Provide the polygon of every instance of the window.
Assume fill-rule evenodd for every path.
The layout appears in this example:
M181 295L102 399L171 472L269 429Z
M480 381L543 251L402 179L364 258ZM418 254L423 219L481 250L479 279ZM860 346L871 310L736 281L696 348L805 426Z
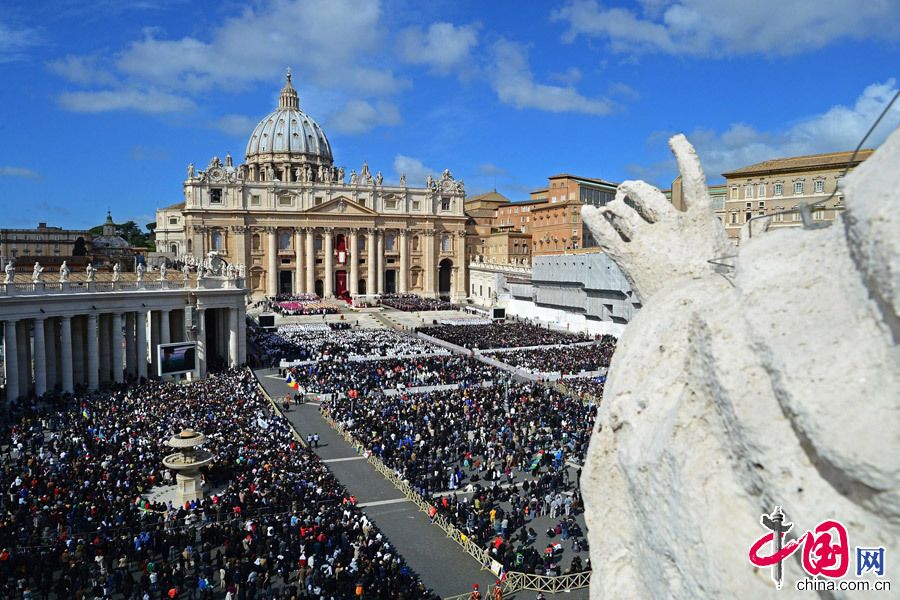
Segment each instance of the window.
M818 193L824 193L824 184L825 184L824 180L816 180L814 186L815 184L815 192Z
M731 188L731 199L737 199L738 197L738 189L736 186Z
M395 236L392 234L386 234L384 237L385 251L394 251L395 247Z
M765 209L765 201L759 201L758 204L758 208L761 209Z
M804 186L803 182L795 182L794 185L794 195L799 195L804 193Z
M412 241L412 250L417 252L418 250L419 252L419 237L417 236L413 236Z
M284 206L288 207L293 205L293 197L289 195L284 195L279 197L279 206Z
M386 198L385 201L385 208L390 210L394 210L397 208L398 202L396 198Z
M443 196L441 200L441 210L446 211L450 210L451 206L451 198L447 196Z
M744 186L744 197L747 198L752 198L753 196L753 186L749 184L748 184Z
M766 196L766 184L762 183L760 183L757 187L757 197L760 198L765 198Z
M363 235L359 235L358 238L358 248L356 248L360 251L365 251L366 239L367 238Z
M712 195L713 208L717 210L723 210L725 205L725 195L723 194Z
M217 204L222 205L222 190L217 188L213 188L215 189L210 189L210 204Z
M224 234L220 231L217 230L212 232L211 239L211 246L213 250L221 251L224 250Z
M813 220L823 220L825 216L825 211L823 210L813 210L815 211L811 214L813 215Z
M752 202L749 202L749 201L745 203L745 208L748 209L752 208Z
M775 183L774 186L774 195L777 196L782 196L783 194L783 183Z
M170 253L175 254L177 254L177 246L176 244L172 244L170 247Z
M261 239L259 234L253 234L251 242L251 246L253 251L260 251L260 249Z
M169 224L172 225L177 225L178 221L178 218L176 217L170 217L169 220Z
M314 200L314 206L318 206L322 204L323 200L321 196L317 196Z
M250 200L250 205L253 206L260 206L261 202L259 194L252 194Z
M321 252L323 248L323 239L321 235L317 235L314 239L314 244L316 253L317 252Z
M452 248L451 243L451 239L449 235L446 234L441 237L441 252L450 252Z
M752 217L752 213L748 211L749 212L745 212L745 223L749 221Z
M420 200L413 200L412 203L412 209L415 211L419 211L421 206L421 204Z
M280 232L278 239L278 244L279 250L289 250L291 247L291 234L287 232Z
M731 212L730 215L730 224L734 225L737 224L737 213L735 212Z

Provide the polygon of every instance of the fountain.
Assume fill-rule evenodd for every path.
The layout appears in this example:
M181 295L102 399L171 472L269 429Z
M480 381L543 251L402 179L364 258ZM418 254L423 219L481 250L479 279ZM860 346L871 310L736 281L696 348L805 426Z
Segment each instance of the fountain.
M198 449L207 439L205 435L191 429L184 429L179 433L172 436L165 444L173 448L180 449L176 452L168 455L162 461L164 466L176 471L178 501L180 505L203 497L202 484L199 469L211 463L213 459L213 453Z

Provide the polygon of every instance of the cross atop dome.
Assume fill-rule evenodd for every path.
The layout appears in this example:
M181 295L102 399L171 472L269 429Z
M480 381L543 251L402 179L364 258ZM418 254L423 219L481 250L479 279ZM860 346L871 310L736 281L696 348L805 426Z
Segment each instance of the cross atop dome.
M299 108L299 98L295 89L292 85L292 76L290 68L289 66L286 73L286 81L285 85L281 91L278 108L291 108L295 109Z

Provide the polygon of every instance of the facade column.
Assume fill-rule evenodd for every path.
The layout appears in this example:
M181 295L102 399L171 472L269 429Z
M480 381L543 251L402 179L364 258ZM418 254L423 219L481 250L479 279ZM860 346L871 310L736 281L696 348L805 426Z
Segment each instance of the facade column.
M349 289L351 297L356 297L359 293L358 285L359 277L359 271L358 228L351 228L350 232L349 243L350 276Z
M334 298L333 288L334 286L333 279L334 275L333 270L333 228L329 227L324 229L324 264L325 268L324 289L324 298Z
M125 370L127 377L131 378L136 376L137 368L137 360L135 338L135 324L136 320L134 312L129 312L125 314L125 340L126 344L125 353Z
M18 364L17 335L16 321L10 320L4 321L4 348L5 366L6 398L7 402L13 401L18 399L20 393L19 389Z
M45 394L47 390L47 382L45 342L45 322L44 318L33 318L33 342L34 384L35 395L39 397Z
M74 380L72 338L71 317L65 316L60 318L61 349L60 358L61 385L63 393L72 393L74 390Z
M228 363L230 367L234 367L238 366L238 310L234 307L228 308Z
M377 233L377 246L376 257L377 261L376 266L376 276L377 294L384 294L385 247L385 242L384 238L385 234L385 230L379 230Z
M58 336L55 318L51 317L45 320L44 327L44 341L46 368L46 385L48 390L54 390L58 382L58 366L57 357L58 347L57 338Z
M315 236L313 228L305 228L304 234L305 240L305 253L306 263L305 267L306 285L306 293L312 294L315 293L315 269L316 265L315 252Z
M144 310L136 312L135 325L137 375L138 379L147 379L148 374L147 353L147 316L148 312Z
M89 390L95 390L99 388L99 359L98 336L98 314L89 314L87 318L87 329L86 333L87 339L87 359L88 365L87 382Z
M277 235L275 227L266 228L267 244L267 262L266 285L267 294L270 298L276 296L278 292Z
M425 231L423 235L424 248L425 276L424 296L431 298L435 297L435 237L434 231Z
M468 296L467 278L468 266L466 259L466 233L464 229L456 232L455 246L456 255L455 264L457 268L456 272L455 293L457 300L462 300Z
M303 262L303 230L297 227L294 231L295 264L294 285L293 289L295 294L300 294L305 293Z
M110 342L112 347L112 378L114 382L120 383L124 382L123 373L124 352L122 332L123 326L122 314L117 312L111 315L111 338Z
M376 266L377 262L376 255L376 230L370 227L367 232L367 240L366 244L367 258L367 271L366 290L368 295L372 295L377 294L376 271Z
M408 293L408 274L409 270L408 257L408 242L407 231L404 229L400 231L398 238L400 258L398 289L399 293Z
M196 333L197 351L197 357L199 374L199 378L204 379L207 374L207 360L206 337L205 308L198 308L198 324Z

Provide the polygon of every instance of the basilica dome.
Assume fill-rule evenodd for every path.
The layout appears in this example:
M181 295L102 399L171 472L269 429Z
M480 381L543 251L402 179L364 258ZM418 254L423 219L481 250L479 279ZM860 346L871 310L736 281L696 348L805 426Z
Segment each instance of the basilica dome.
M333 162L332 150L324 132L316 122L299 108L299 97L291 82L291 75L288 71L286 83L280 94L278 107L259 122L253 131L246 148L246 158L248 163L264 163L276 159L280 161L286 157L291 163L309 163L330 166Z

